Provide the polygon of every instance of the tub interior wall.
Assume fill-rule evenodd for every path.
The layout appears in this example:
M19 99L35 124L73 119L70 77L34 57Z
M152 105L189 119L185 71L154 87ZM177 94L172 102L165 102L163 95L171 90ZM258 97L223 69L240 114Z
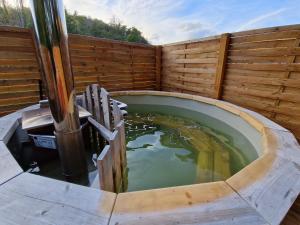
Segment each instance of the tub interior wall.
M232 113L212 105L205 103L192 100L173 97L157 96L140 95L136 96L124 96L116 96L115 98L129 105L129 111L130 109L130 105L143 105L170 106L177 107L180 111L180 108L186 109L191 111L190 115L184 115L188 118L195 119L202 117L201 121L204 122L203 116L212 117L215 120L209 120L209 126L221 132L226 133L230 132L232 134L238 132L244 136L252 145L255 149L258 155L262 155L262 137L261 133L257 131L254 127L249 124L244 120L238 116ZM234 141L237 145L243 152L243 143L240 143L240 139L236 138ZM248 153L245 148L244 154L248 155L249 151ZM241 135L232 135L233 139L234 138Z

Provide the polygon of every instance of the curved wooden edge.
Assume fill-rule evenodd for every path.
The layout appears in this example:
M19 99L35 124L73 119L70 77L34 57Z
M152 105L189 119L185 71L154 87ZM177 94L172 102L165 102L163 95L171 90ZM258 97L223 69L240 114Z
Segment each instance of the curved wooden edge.
M287 130L259 114L230 103L204 97L180 93L149 91L123 91L111 93L111 96L130 95L143 95L166 96L193 100L212 105L239 116L259 131L262 135L263 154L259 158L225 181L191 185L118 194L110 222L112 225L116 222L133 223L139 221L139 224L153 224L161 222L170 223L176 221L190 221L193 217L195 221L205 221L209 224L213 224L216 218L225 223L236 221L229 224L243 224L250 221L254 224L279 224L297 197L300 191L300 148L294 136ZM23 111L38 107L35 105L0 119L0 128L6 126L5 132L0 133L1 140L5 143L15 131ZM12 177L12 181L16 178Z
M193 100L212 105L234 114L240 117L262 134L262 138L263 154L257 159L236 174L229 178L225 182L233 191L232 193L215 191L217 197L214 201L218 202L218 199L227 199L229 195L236 193L252 207L260 215L270 224L279 224L297 197L300 191L300 147L293 134L286 129L263 116L257 113L230 103L204 97L186 94L169 92L147 91L123 91L121 92L115 92L111 93L112 96L131 95L140 95L167 96ZM151 196L156 198L157 192L166 192L166 190L158 189L157 190L143 191L139 192L123 193L118 195L112 221L117 221L120 213L125 213L124 208L120 205L124 205L127 200L127 195L132 197L140 195L145 192L145 196ZM200 190L208 184L197 184L193 185L171 188L166 188L171 191L165 194L170 196L174 190L185 188L187 191L191 188L197 187ZM177 208L186 207L183 202L176 202ZM157 199L160 208L164 207L165 203L161 200ZM135 210L139 211L138 203L132 205ZM221 184L210 183L210 188ZM200 195L205 197L205 192L199 192ZM156 209L153 205L152 212L154 213Z
M121 224L208 224L269 224L235 192L232 189L229 185L222 181L218 182L208 183L158 189L125 193L118 194L112 216L110 221L110 225Z

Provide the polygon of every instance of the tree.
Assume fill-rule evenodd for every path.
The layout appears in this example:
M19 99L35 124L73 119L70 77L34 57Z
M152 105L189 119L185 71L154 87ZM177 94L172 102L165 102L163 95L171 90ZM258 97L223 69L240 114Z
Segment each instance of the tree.
M136 42L143 43L147 43L147 41L142 35L140 31L134 27L133 27L129 29L128 28L126 40L130 42Z
M121 22L118 18L114 17L111 20L109 24L103 22L102 20L94 19L85 16L79 15L76 11L72 14L65 10L66 17L66 21L68 30L69 33L94 36L104 38L127 41L131 42L148 43L139 30L133 27L129 28ZM0 7L0 25L19 26L19 27L32 28L32 21L30 12L29 8L23 7L23 0L19 1L18 7L13 7L7 4L5 0L0 0L2 4Z

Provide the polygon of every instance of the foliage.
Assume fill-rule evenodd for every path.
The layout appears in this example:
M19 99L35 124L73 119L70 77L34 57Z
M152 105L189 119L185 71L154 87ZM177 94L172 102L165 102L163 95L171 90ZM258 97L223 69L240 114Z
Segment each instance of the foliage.
M127 41L132 42L145 43L149 42L144 38L139 30L134 27L129 28L121 23L117 18L113 18L109 24L106 23L101 20L79 15L75 12L72 14L66 11L66 19L68 31L69 33L85 35L93 36L103 38ZM32 28L32 23L31 14L29 8L21 6L17 7L12 7L6 4L5 0L1 0L0 9L0 26L3 25L16 26L28 28Z

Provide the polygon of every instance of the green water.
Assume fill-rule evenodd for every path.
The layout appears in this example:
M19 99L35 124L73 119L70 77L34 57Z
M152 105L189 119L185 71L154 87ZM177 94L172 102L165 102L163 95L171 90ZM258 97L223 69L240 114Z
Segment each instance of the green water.
M143 105L129 105L129 113L126 119L127 157L128 170L127 191L133 191L184 185L224 180L234 174L258 157L254 148L244 136L234 129L221 121L212 118L206 115L196 112L179 108L167 106Z

